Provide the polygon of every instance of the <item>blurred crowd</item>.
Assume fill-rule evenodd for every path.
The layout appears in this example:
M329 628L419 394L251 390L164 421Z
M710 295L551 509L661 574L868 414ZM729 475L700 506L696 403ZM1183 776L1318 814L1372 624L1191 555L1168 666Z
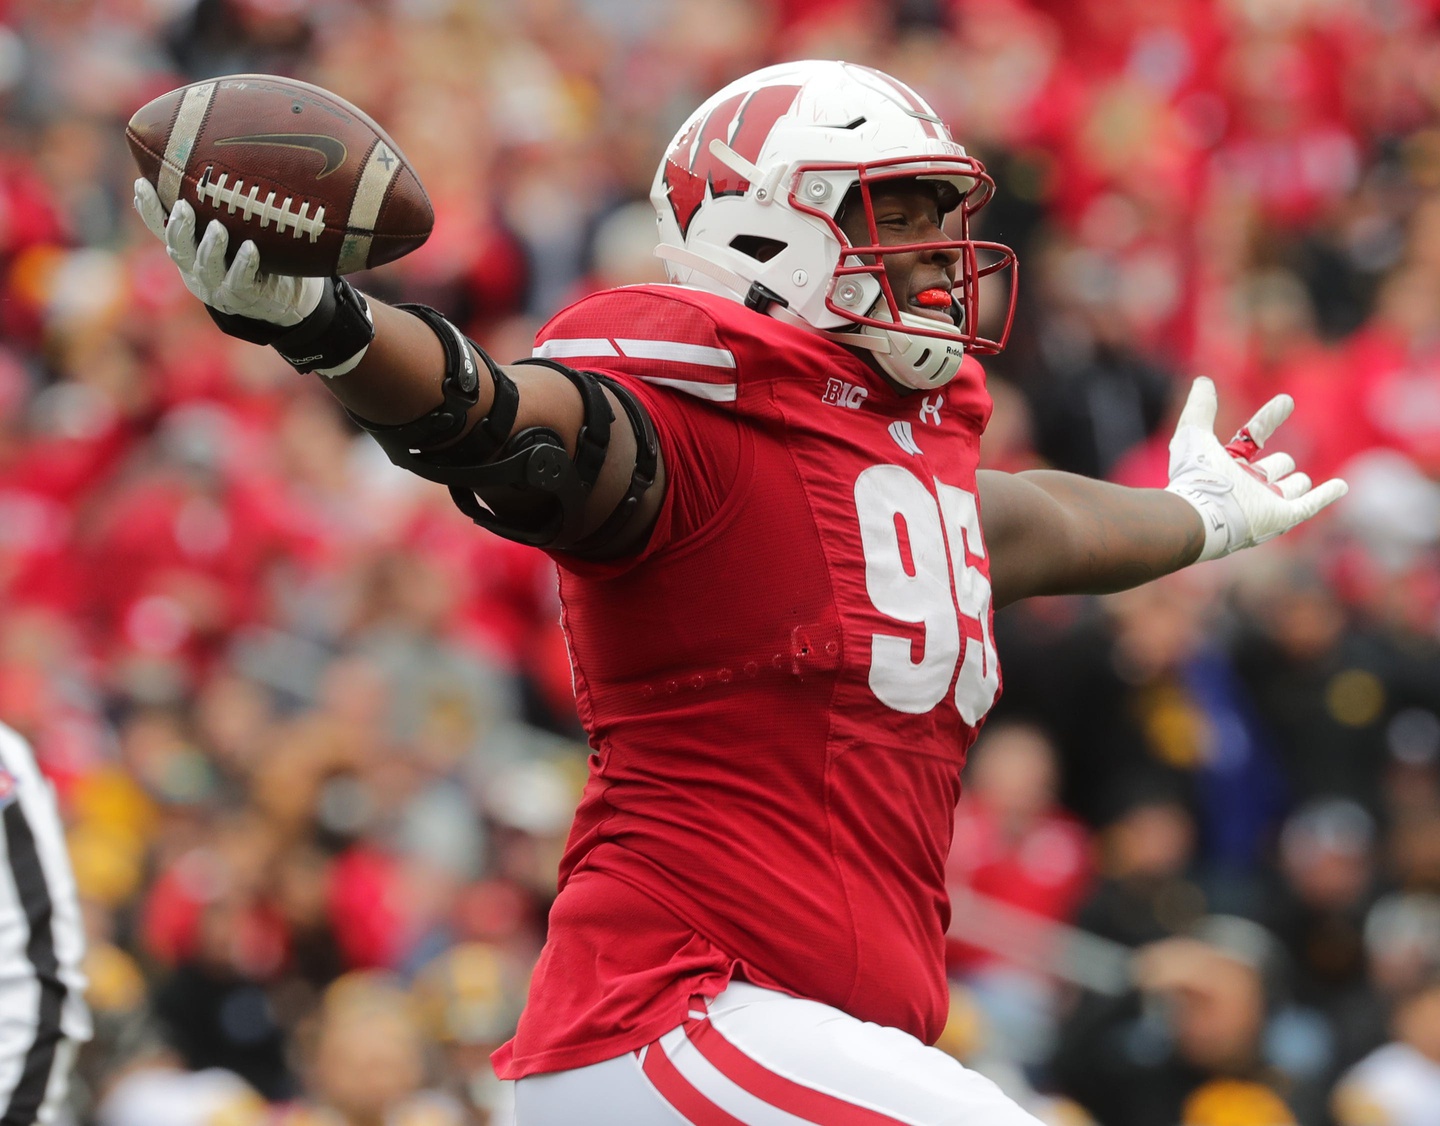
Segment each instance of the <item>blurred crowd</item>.
M1435 0L0 0L0 717L29 737L61 796L87 924L96 1039L81 1056L73 1115L97 1126L440 1126L509 1121L487 1054L513 1029L585 764L548 561L473 529L440 489L395 471L314 382L215 330L132 213L123 123L149 98L203 76L246 71L285 73L334 89L381 121L420 172L437 210L437 235L416 254L358 281L373 294L439 306L502 361L522 356L545 317L594 287L661 279L647 190L665 143L688 111L730 78L781 58L836 57L881 67L920 89L1000 182L981 227L1021 253L1020 313L1009 350L987 364L996 410L983 455L994 468L1058 467L1133 484L1164 482L1167 435L1191 375L1216 378L1227 432L1281 389L1300 403L1278 440L1316 480L1343 472L1352 494L1311 530L1120 596L1022 603L996 617L1006 691L968 769L951 862L953 1017L942 1046L990 1074L1056 1126L1433 1126L1440 1121L1440 4Z

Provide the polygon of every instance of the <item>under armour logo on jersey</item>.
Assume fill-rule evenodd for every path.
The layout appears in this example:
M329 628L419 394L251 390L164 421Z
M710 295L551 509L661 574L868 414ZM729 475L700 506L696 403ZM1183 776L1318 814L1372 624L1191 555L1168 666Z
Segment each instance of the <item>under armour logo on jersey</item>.
M907 421L895 421L888 426L888 432L900 448L907 453L916 456L923 456L923 452L915 441L911 424Z
M868 389L836 378L829 378L821 402L858 410L868 396Z
M919 421L937 426L941 425L940 409L945 403L943 392L938 392L933 396L927 396L923 398L919 413Z

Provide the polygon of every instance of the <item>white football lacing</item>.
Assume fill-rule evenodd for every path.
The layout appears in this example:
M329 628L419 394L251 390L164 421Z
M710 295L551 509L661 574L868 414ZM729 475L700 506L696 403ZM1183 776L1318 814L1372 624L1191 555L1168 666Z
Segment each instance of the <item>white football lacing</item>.
M284 233L293 226L292 237L298 239L303 234L308 235L312 243L317 241L325 229L323 204L317 207L313 216L308 214L311 205L309 201L302 202L297 209L293 208L293 197L287 196L282 204L275 205L276 193L271 190L264 201L259 200L259 184L253 185L246 193L243 181L238 178L227 186L228 174L222 172L214 181L210 177L212 169L208 167L195 188L197 197L217 208L224 206L228 208L228 214L235 215L238 211L246 222L258 217L260 230L266 229L273 220L278 233Z

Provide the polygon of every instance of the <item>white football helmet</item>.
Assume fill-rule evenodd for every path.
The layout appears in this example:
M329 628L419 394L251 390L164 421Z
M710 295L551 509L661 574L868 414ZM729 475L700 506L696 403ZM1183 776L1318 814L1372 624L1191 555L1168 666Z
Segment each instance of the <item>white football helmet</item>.
M908 388L932 389L954 378L966 348L985 355L1004 347L1016 305L1012 276L1004 324L994 340L977 335L979 279L1015 266L1015 253L1004 245L970 239L969 219L993 194L994 184L979 161L965 153L927 103L904 84L868 67L834 61L800 61L768 67L734 81L705 102L678 131L658 169L650 195L660 223L660 255L672 282L722 294L789 322L836 334L843 344L871 351L887 375ZM917 177L949 186L939 196L958 237L942 242L880 247L870 192L876 182ZM960 253L948 324L904 311L885 274L884 255L950 248ZM866 209L871 244L851 245L836 220L851 190Z

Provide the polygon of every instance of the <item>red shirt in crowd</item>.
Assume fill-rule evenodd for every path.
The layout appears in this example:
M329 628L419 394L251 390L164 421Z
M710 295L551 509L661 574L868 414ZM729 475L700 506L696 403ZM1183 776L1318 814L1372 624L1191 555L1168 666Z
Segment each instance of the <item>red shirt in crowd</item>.
M981 802L967 799L957 809L954 839L947 871L951 889L966 889L1051 921L1069 921L1087 888L1091 873L1089 837L1083 824L1057 807L1015 833L1008 832L1001 819ZM971 969L1000 960L997 955L956 940L949 944L948 960L952 968Z

